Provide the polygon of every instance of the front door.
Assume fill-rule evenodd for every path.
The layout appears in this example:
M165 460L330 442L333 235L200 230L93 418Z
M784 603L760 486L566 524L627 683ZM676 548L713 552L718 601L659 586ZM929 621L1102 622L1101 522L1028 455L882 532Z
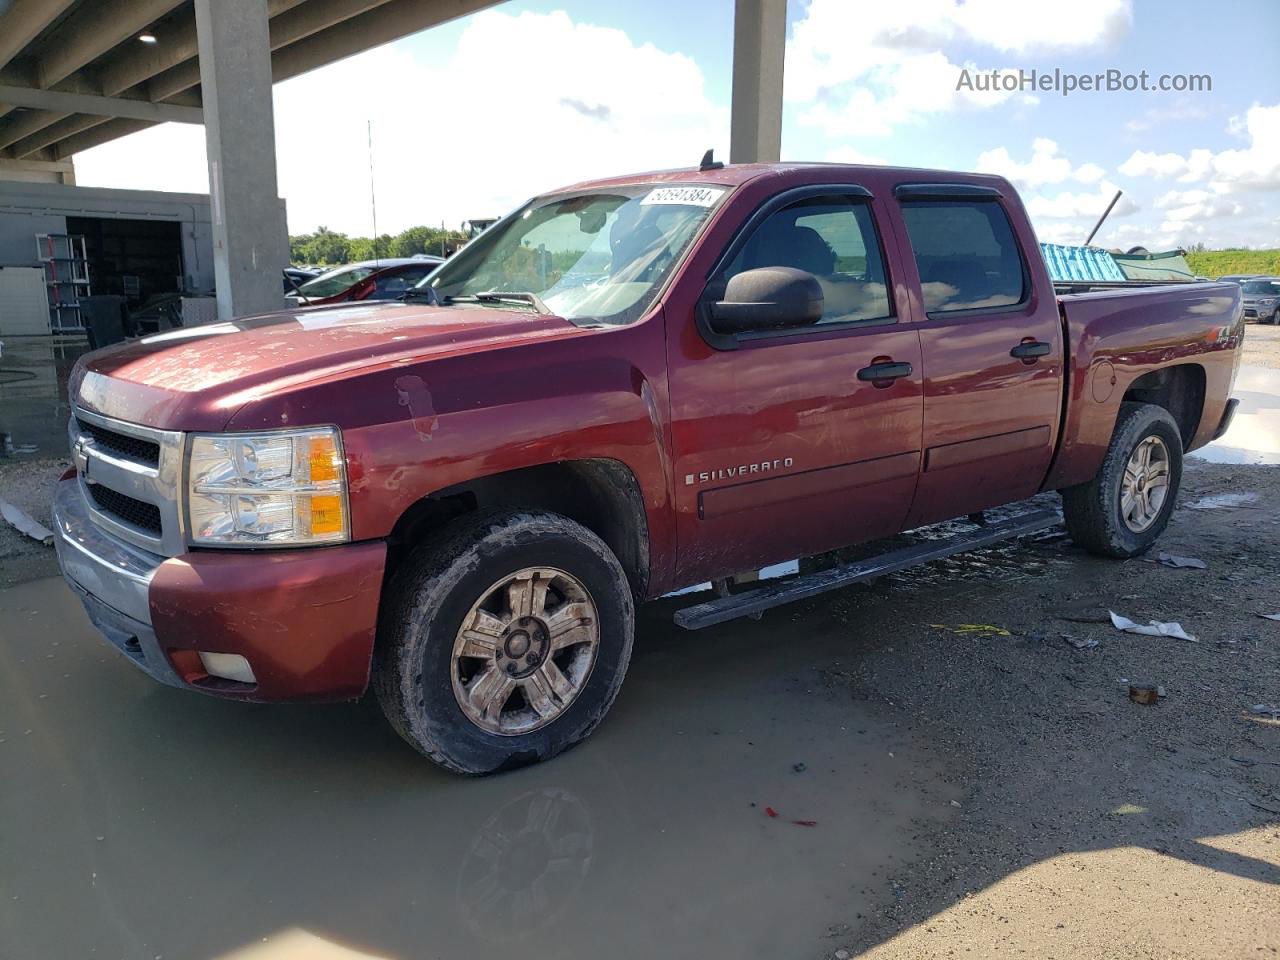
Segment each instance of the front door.
M924 368L924 461L909 525L929 523L1025 498L1040 490L1056 445L1062 400L1063 336L1056 298L1040 296L1022 249L1035 242L1028 229L1016 235L1000 194L993 189L966 187L971 194L948 196L943 185L916 190L899 186L900 213L913 256L923 314L919 322Z
M824 290L826 311L816 324L728 338L716 332L705 315L669 316L669 366L678 548L677 583L696 582L896 532L909 510L920 462L922 401L921 355L917 330L901 317L907 301L896 302L870 197L810 187L777 196L751 219L709 281L703 303L720 297L729 278L740 271L767 266L791 266L816 275ZM860 379L859 372L887 362L898 364L896 379Z

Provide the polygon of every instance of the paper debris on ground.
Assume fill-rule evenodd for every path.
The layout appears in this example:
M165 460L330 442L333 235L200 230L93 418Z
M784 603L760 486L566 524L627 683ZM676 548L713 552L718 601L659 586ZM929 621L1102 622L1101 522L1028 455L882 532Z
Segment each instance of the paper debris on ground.
M1269 620L1276 621L1280 621L1280 613L1273 613L1269 614L1263 613L1259 613L1258 616Z
M54 535L52 531L35 520L19 508L5 500L0 499L0 515L7 522L20 532L48 546L53 544Z
M1119 630L1130 633L1151 636L1165 636L1194 642L1198 642L1197 638L1186 633L1178 622L1162 622L1153 620L1145 625L1139 624L1109 610L1112 623Z
M1090 637L1076 637L1072 635L1063 634L1062 639L1076 649L1087 649L1097 647L1100 645L1097 639Z
M1207 565L1205 561L1197 558L1180 556L1161 552L1158 556L1158 562L1166 566L1173 568L1207 569Z

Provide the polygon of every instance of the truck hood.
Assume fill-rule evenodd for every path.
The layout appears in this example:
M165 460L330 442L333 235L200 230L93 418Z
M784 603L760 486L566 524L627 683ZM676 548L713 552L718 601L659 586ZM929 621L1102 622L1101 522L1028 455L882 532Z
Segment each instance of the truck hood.
M69 384L69 395L79 407L125 421L172 430L220 430L244 404L305 383L398 363L488 350L530 341L577 336L587 332L561 318L524 311L463 306L440 307L394 302L355 305L347 304L286 311L172 331L135 340L88 354L78 362Z

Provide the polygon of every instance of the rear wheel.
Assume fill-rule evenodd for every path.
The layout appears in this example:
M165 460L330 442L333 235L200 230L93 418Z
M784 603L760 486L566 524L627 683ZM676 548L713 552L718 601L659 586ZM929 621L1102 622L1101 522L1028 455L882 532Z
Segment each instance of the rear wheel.
M1113 436L1100 470L1092 481L1062 491L1064 515L1068 531L1075 542L1095 554L1125 558L1146 552L1168 523L1181 478L1183 449L1178 426L1166 409L1149 404L1123 402Z
M411 556L390 583L379 633L374 685L385 714L400 734L428 758L458 773L485 774L550 758L584 739L599 723L618 692L630 658L634 625L632 598L624 572L609 548L585 527L556 514L514 511L472 516L456 521L440 533L436 542Z

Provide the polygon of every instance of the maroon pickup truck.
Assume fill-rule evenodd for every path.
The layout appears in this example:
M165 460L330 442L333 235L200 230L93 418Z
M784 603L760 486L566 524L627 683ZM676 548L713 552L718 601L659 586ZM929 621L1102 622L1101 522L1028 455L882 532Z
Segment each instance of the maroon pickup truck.
M482 774L552 756L586 737L617 695L632 651L635 602L796 557L809 556L1057 490L1071 537L1093 552L1125 558L1146 550L1168 522L1185 454L1226 430L1243 332L1239 286L1207 282L1055 292L1019 197L1003 178L908 169L804 164L713 165L585 183L537 197L483 233L400 302L304 308L148 337L85 356L70 381L74 465L56 488L56 529L62 570L102 634L134 664L165 684L248 701L356 699L372 684L390 721L418 751L454 771Z

